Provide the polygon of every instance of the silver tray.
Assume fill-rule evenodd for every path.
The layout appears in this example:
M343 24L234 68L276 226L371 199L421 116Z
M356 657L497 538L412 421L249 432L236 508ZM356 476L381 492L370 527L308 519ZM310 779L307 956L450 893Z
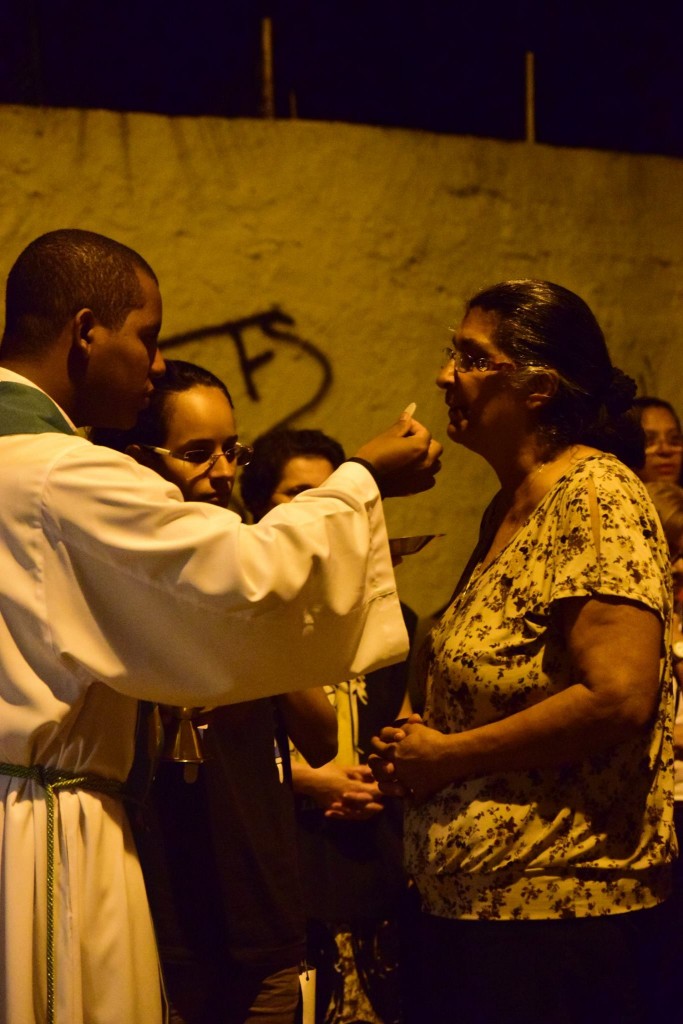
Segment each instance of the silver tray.
M445 536L442 532L437 534L420 535L394 538L389 538L389 545L391 554L396 557L402 557L416 553L423 549L426 545L434 539Z

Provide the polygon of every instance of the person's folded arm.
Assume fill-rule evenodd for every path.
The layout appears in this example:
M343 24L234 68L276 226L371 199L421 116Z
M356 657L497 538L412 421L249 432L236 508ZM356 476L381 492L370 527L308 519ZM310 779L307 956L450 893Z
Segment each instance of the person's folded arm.
M295 746L313 769L319 767L330 761L336 756L338 747L336 713L322 686L280 695L274 698L282 716L287 733Z
M655 711L659 686L659 670L662 647L662 622L656 614L643 605L625 600L599 597L566 599L557 603L556 609L565 637L573 671L573 683L560 692L497 722L448 736L415 722L399 729L385 728L373 742L376 756L370 762L384 792L398 794L410 791L419 799L428 797L446 785L464 778L500 772L551 767L582 760L624 741L647 727Z

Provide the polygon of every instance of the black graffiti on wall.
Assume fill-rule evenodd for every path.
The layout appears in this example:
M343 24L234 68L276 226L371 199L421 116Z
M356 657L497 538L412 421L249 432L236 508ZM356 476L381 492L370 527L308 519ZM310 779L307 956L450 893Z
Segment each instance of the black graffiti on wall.
M160 348L165 351L192 341L213 341L220 337L228 337L234 345L240 370L248 396L255 402L261 401L257 380L258 370L277 357L278 345L292 346L302 352L318 364L321 370L321 380L313 396L273 426L278 427L288 424L304 413L317 407L331 387L333 377L331 363L325 354L311 342L300 337L294 330L295 320L276 305L269 310L219 324L203 327L167 338L160 342ZM259 346L252 339L253 332L258 332L267 341Z

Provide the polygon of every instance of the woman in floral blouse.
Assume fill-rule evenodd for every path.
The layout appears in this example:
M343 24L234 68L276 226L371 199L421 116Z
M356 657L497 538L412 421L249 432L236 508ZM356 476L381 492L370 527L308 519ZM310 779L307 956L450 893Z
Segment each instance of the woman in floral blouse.
M602 332L588 306L572 292L546 281L509 281L482 291L470 301L438 379L449 411L448 437L484 457L499 477L500 489L484 514L480 538L450 605L427 639L422 657L428 697L423 721L414 715L402 728L386 727L374 742L373 769L385 792L406 796L406 856L422 897L425 1021L469 1024L639 1022L654 1020L666 909L673 856L672 691L670 656L662 637L670 635L671 601L666 542L644 487L623 462L642 463L642 439L627 416L636 387L610 360Z

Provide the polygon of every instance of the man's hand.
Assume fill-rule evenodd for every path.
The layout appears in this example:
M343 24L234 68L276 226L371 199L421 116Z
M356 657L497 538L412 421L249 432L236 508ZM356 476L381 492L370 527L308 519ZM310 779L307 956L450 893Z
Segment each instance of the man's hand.
M429 431L406 411L390 428L362 446L355 454L371 464L375 470L383 497L407 495L421 492L434 487L436 473L441 469L439 459L444 447L438 442L433 440Z

